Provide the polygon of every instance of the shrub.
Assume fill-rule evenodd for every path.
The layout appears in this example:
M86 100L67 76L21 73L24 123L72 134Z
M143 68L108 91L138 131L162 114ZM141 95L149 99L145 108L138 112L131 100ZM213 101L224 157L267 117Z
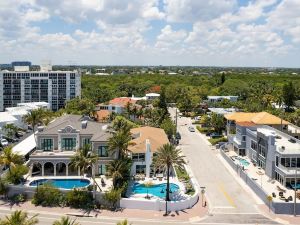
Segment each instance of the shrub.
M60 206L64 204L64 196L58 189L54 187L50 184L44 184L42 185L37 187L36 192L34 195L32 202L34 205L51 206L51 207L56 206Z
M122 189L111 189L110 191L105 193L104 198L109 204L110 202L110 206L112 209L116 209L117 207L117 202L121 199L121 195Z
M213 128L208 127L204 127L196 126L197 130L201 133L206 133L204 134L211 132L215 131L214 130Z
M11 167L6 176L7 183L8 182L16 185L21 183L22 180L24 175L28 173L28 167L24 165L16 165L15 167Z
M84 189L72 189L74 190L70 191L66 194L66 202L68 206L75 208L89 208L93 207L93 198L92 193Z
M212 145L215 145L220 142L226 142L229 140L225 137L221 137L219 138L212 138L208 140Z

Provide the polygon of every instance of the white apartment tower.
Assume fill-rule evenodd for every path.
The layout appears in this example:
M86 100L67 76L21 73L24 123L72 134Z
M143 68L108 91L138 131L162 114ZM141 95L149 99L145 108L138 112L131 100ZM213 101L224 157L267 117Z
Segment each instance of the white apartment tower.
M49 102L51 110L56 111L64 106L66 101L81 95L81 74L77 71L54 71L50 70L30 71L29 67L23 66L22 67L15 66L13 71L0 71L0 111L4 111L5 108L17 106L18 103L35 102Z

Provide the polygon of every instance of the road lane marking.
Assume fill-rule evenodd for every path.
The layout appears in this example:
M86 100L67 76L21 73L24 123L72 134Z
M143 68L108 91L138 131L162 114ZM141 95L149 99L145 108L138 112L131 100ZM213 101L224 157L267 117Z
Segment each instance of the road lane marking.
M230 205L235 208L236 208L236 205L233 200L227 192L226 192L222 183L219 183L218 186L219 189L223 194L227 200Z

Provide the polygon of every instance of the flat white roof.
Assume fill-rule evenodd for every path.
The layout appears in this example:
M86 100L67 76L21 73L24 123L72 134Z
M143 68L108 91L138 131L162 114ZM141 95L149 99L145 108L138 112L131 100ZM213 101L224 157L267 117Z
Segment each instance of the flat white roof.
M224 115L230 113L236 112L236 109L234 108L208 108L208 110L214 113Z
M208 99L212 99L225 98L233 98L231 97L235 98L238 98L238 96L207 96Z
M261 128L257 128L257 132L263 133L264 135L269 136L275 136L275 144L277 148L277 151L284 154L300 154L300 141L292 137L273 128L265 126L266 127ZM291 141L292 139L293 141L293 142Z
M17 120L14 116L7 112L0 112L0 123L4 123L13 122L17 121Z
M14 146L12 149L13 152L23 156L27 155L30 152L36 147L36 143L35 136L36 135L32 134L21 142Z
M149 93L145 95L148 97L149 96L153 96L158 97L161 95L157 93Z

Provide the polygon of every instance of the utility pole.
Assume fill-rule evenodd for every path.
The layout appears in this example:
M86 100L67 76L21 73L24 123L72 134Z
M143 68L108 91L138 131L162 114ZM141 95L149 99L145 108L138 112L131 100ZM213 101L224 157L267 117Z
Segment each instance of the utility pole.
M175 120L176 132L177 134L177 126L178 122L177 119L178 121L177 116L177 108L175 108Z
M297 190L297 167L295 170L295 179L294 194L294 215L296 218L296 202L297 192L296 194Z

